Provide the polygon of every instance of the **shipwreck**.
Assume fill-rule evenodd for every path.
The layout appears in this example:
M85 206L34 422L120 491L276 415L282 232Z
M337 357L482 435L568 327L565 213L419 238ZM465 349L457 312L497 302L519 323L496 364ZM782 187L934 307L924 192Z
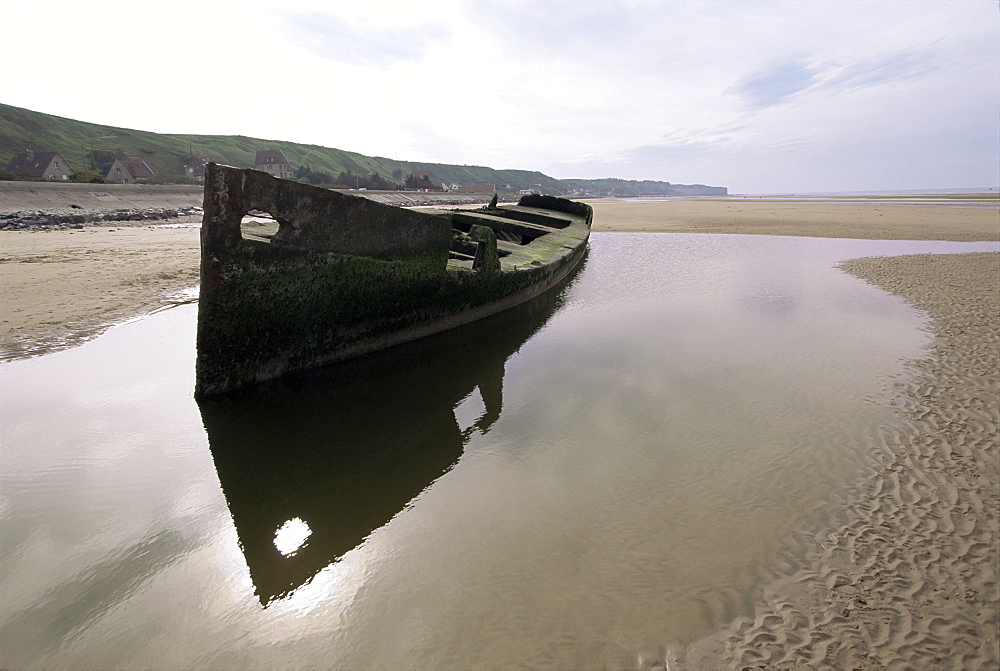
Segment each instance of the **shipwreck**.
M590 205L556 197L533 194L522 197L517 205L489 205L475 210L413 210L390 206L357 196L272 177L266 173L209 163L206 167L201 255L195 396L205 397L394 346L472 322L528 301L559 284L585 257L593 214ZM277 229L243 230L245 216L267 213Z

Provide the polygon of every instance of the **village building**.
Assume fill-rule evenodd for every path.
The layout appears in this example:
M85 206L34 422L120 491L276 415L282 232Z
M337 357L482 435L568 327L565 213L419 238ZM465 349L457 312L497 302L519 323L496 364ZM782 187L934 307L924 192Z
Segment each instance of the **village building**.
M105 177L107 182L112 183L134 183L138 180L146 179L147 180L155 177L155 173L145 161L138 157L116 158Z
M265 172L280 178L293 178L294 174L292 166L283 154L282 150L260 150L256 152L254 165L254 169Z
M206 158L190 158L184 165L184 172L186 177L192 181L200 183L204 182L205 172L205 167L208 161Z
M58 180L67 180L72 171L61 156L56 152L41 152L25 151L15 155L7 165L6 170L17 176L22 176L28 178Z

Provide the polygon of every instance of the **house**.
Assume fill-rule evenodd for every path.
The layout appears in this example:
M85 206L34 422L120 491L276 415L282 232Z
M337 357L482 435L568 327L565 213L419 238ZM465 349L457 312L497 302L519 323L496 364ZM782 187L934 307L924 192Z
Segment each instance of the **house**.
M155 177L155 173L145 161L140 158L134 157L129 157L125 158L117 158L109 169L105 178L108 183L133 183L141 179L150 179Z
M281 150L260 150L256 152L254 165L254 169L265 172L280 178L294 178L293 169L289 161L286 159Z
M41 152L25 151L15 155L7 165L6 170L18 176L56 180L66 180L72 171L61 156L56 152Z
M184 165L184 173L187 178L195 182L204 182L205 168L208 160L204 158L190 158Z

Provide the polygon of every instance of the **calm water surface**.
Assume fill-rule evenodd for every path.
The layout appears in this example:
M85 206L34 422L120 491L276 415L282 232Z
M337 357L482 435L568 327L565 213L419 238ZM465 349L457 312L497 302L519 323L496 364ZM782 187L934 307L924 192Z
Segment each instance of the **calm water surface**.
M842 259L881 254L990 250L997 244L919 243L740 236L594 234L586 265L560 293L459 331L197 405L192 398L196 306L183 306L122 326L76 349L0 366L0 520L0 659L4 666L537 666L633 666L640 652L682 646L745 610L750 592L772 570L783 542L856 474L880 427L893 426L892 385L929 342L921 315L899 300L833 268Z

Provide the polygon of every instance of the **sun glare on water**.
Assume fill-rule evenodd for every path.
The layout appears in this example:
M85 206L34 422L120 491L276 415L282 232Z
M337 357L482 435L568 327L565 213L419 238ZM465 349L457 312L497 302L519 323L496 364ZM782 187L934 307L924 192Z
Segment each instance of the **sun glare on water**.
M296 517L287 521L275 531L274 545L283 556L292 556L301 548L305 545L306 541L312 532L308 525L301 518Z

